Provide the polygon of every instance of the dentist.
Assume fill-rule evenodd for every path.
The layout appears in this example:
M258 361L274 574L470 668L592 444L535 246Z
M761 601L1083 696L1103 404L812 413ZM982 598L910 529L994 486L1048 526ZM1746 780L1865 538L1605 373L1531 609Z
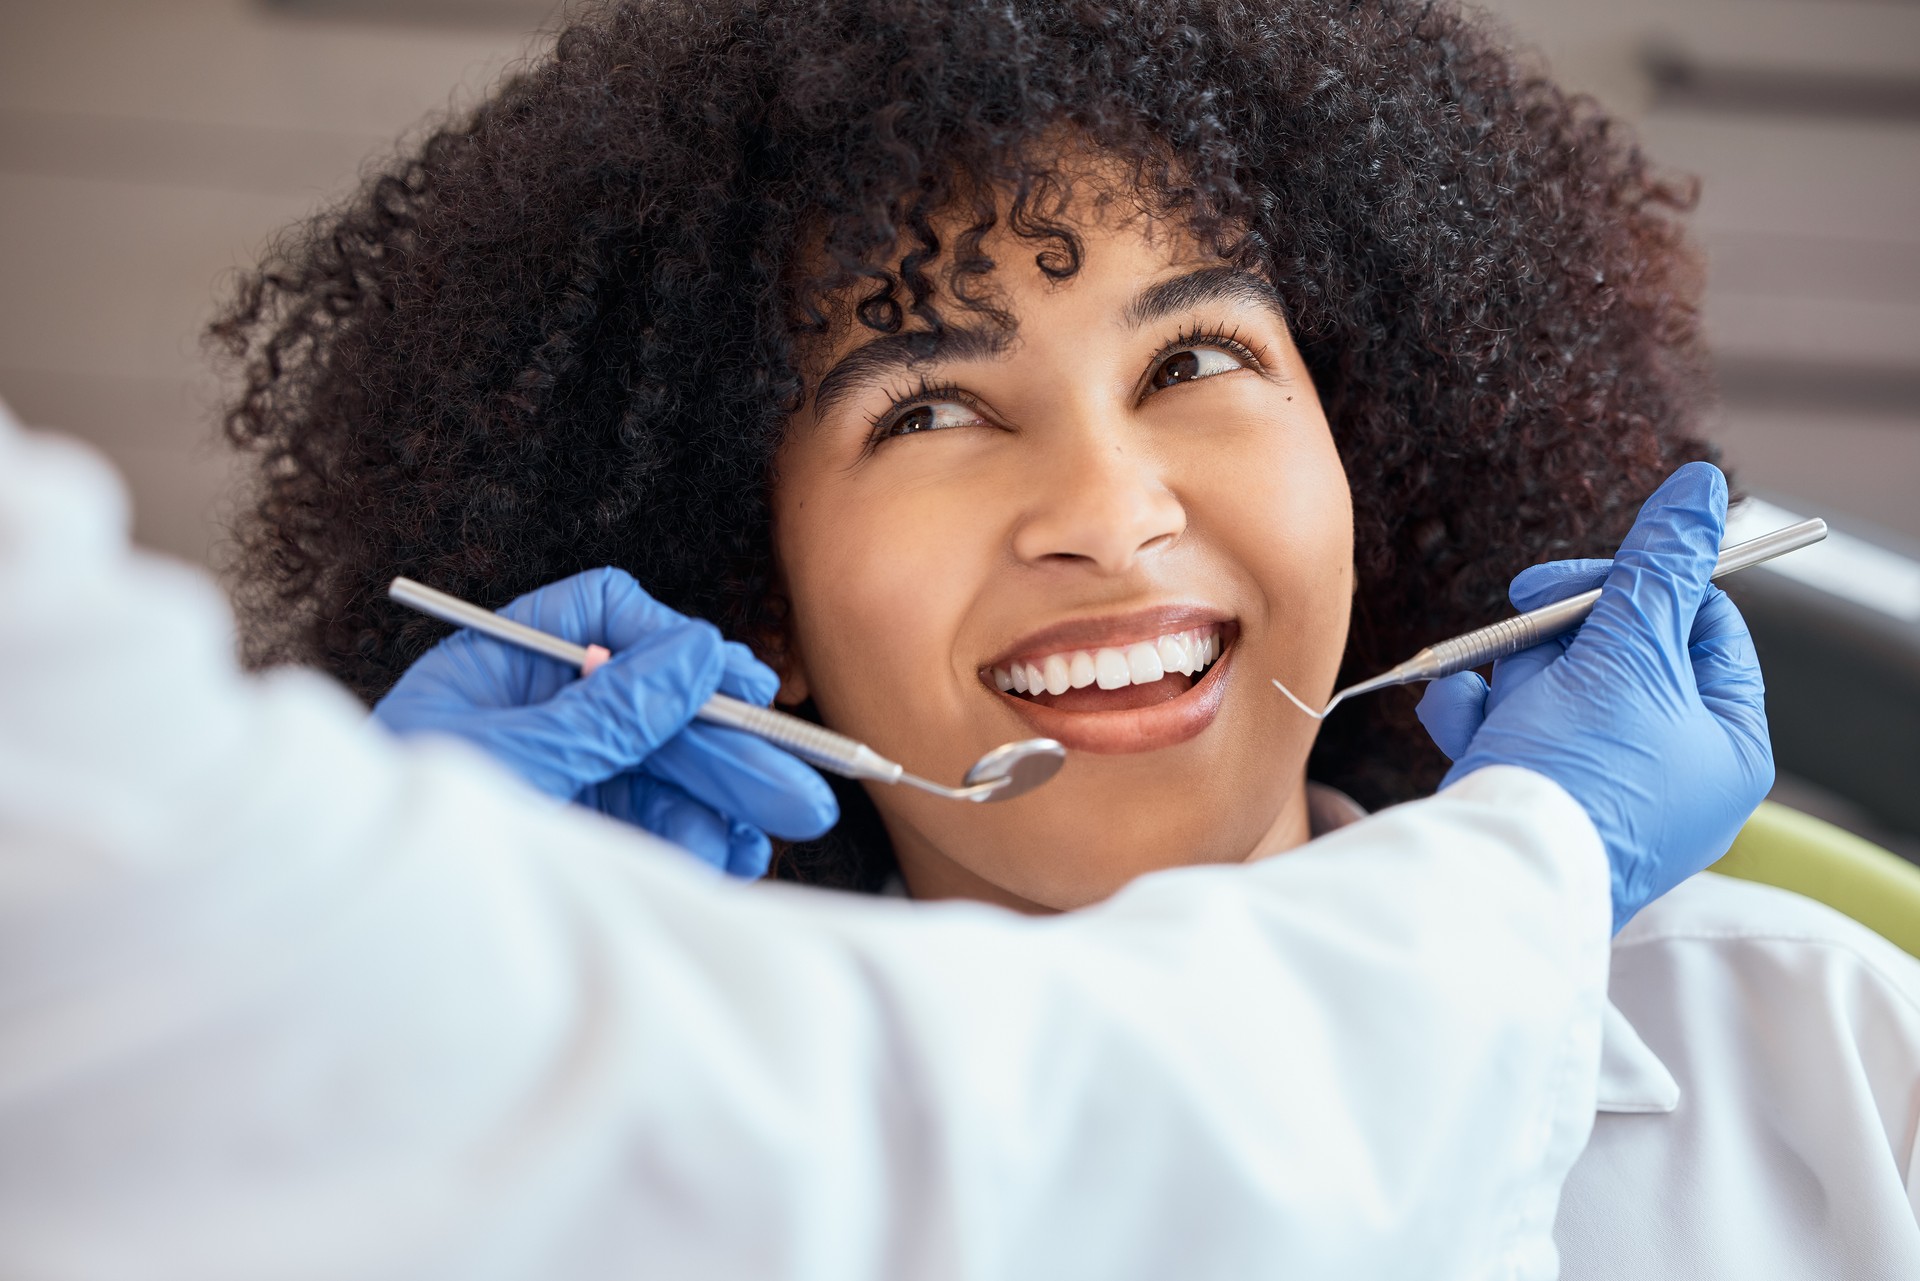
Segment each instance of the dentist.
M765 864L765 830L804 836L834 817L819 781L778 752L755 752L690 717L716 687L764 700L772 684L751 659L609 573L567 579L513 607L622 652L590 681L545 687L523 657L467 635L428 654L381 707L388 733L317 675L236 671L224 603L205 577L127 548L123 497L97 460L0 419L0 1275L16 1278L778 1278L1551 1277L1558 1188L1592 1124L1610 927L1723 850L1772 777L1757 671L1737 615L1708 584L1726 493L1712 468L1686 468L1647 505L1581 637L1503 668L1492 687L1445 686L1459 761L1446 789L1259 864L1159 872L1092 909L1040 921L974 905L911 906L717 877L683 851L747 874Z

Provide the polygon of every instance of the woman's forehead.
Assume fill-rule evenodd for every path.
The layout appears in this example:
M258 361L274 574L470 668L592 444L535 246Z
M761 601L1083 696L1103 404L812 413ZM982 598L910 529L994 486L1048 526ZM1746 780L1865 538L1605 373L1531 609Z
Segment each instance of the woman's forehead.
M1081 286L1090 275L1128 292L1121 318L1134 322L1143 311L1159 314L1166 307L1145 291L1152 281L1191 276L1188 301L1231 294L1278 306L1271 285L1253 273L1232 266L1202 245L1183 219L1153 212L1137 198L1121 199L1104 186L1078 187L1057 202L1041 233L1005 217L1006 195L977 239L967 240L984 222L979 212L951 208L928 220L929 240L939 248L929 255L921 240L903 235L887 253L874 256L872 274L845 279L813 302L825 324L804 343L805 363L815 382L850 354L883 338L894 349L940 360L990 355L1018 332L1024 300ZM902 281L909 269L919 273L927 289L922 303L901 309L893 329L871 321L870 299L883 294L904 301L909 293ZM1064 273L1058 267L1062 235L1073 238L1073 270ZM829 276L825 249L814 250L816 278Z

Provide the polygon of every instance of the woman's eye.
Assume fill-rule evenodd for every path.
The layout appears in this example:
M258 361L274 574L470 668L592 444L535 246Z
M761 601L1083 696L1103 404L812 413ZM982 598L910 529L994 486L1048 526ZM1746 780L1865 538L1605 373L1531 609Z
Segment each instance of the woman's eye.
M1158 389L1245 368L1245 363L1238 357L1226 351L1209 347L1193 347L1174 352L1161 361L1150 378L1151 387Z
M909 408L892 419L881 434L887 437L900 436L980 423L980 416L966 405L950 401L919 404Z

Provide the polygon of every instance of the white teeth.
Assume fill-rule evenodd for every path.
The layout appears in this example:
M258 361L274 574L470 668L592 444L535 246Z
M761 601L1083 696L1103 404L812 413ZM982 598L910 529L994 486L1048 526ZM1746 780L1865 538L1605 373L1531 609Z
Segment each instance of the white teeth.
M1125 652L1131 680L1135 684L1145 684L1157 681L1164 677L1165 671L1154 643L1142 642L1129 647Z
M1109 690L1128 686L1132 680L1130 669L1123 653L1117 649L1103 648L1094 652L1096 679L1099 688Z
M1165 671L1191 674L1191 665L1187 659L1187 647L1182 637L1174 634L1158 638L1155 645L1162 666Z
M1164 635L1127 646L1065 652L1045 656L1038 662L1016 662L991 669L992 682L1003 692L1056 695L1094 685L1107 690L1159 681L1170 672L1193 676L1219 659L1223 643L1218 632L1211 627Z

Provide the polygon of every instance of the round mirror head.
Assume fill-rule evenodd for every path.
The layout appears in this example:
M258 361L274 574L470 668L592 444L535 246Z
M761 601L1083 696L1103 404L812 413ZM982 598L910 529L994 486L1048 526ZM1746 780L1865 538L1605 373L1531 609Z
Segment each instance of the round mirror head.
M1003 745L984 755L968 772L964 781L970 787L1002 780L1007 781L977 799L996 802L1023 795L1049 781L1060 769L1066 759L1066 749L1057 741L1043 738L1020 741Z

